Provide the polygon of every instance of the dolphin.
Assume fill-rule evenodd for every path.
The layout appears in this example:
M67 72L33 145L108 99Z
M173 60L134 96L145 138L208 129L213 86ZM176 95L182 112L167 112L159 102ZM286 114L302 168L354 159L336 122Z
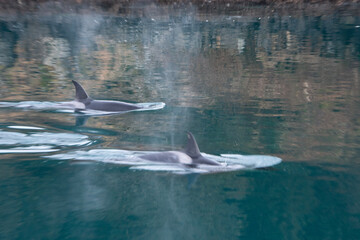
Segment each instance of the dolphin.
M178 163L186 165L191 167L199 164L210 165L222 165L218 162L213 160L208 159L201 155L199 148L195 139L191 132L187 132L187 145L183 151L170 151L155 153L151 153L139 156L140 158L156 162L171 163Z
M90 97L89 96L84 89L77 81L73 80L72 81L75 87L76 92L75 101L73 101L76 110L89 110L87 109L100 111L115 112L127 111L139 109L143 108L135 104L118 101L104 100L95 100Z

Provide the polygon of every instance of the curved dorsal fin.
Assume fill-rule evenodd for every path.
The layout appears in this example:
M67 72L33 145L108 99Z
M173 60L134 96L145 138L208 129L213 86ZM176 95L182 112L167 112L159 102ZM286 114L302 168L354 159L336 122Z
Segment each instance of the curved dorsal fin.
M73 80L72 81L75 87L76 93L75 99L79 101L82 101L88 99L89 97L85 90L83 88L77 81Z
M194 137L191 132L187 132L187 139L188 137L187 145L185 149L185 153L189 155L190 157L195 158L201 156L201 154L196 141Z

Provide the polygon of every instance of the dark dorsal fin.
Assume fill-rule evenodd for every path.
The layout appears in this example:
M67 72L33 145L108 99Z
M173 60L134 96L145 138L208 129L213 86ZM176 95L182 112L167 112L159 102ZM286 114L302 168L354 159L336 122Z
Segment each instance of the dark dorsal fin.
M185 149L185 153L189 155L190 157L195 158L201 156L201 154L198 147L197 143L194 137L191 132L187 132L187 139L188 137L187 145Z
M83 88L77 81L73 80L72 81L75 87L76 93L75 99L79 101L82 101L88 99L89 97L85 90Z

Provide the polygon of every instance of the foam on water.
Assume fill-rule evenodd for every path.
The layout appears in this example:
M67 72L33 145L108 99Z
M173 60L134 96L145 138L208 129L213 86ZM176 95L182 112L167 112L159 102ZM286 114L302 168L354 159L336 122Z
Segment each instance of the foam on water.
M191 167L181 164L175 164L152 162L138 157L145 154L154 153L156 152L142 151L134 151L111 149L95 149L87 151L78 151L48 156L46 157L59 160L66 160L93 161L125 165L130 165L131 170L163 171L172 172L177 174L198 173L205 173L220 172L235 171L245 169L261 168L273 166L280 163L281 159L276 157L261 155L252 155L248 156L236 154L224 154L220 156L202 153L207 158L217 161L222 164L220 166L204 165L200 164L195 167Z

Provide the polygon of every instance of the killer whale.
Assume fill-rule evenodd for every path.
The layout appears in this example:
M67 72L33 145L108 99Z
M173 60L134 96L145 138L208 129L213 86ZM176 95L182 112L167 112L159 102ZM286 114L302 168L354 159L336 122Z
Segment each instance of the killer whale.
M187 145L183 151L170 151L155 153L151 153L138 156L143 159L156 162L171 163L178 163L190 166L195 166L199 164L210 165L221 165L219 162L212 160L206 158L201 154L195 138L191 132L187 132Z
M89 110L87 109L100 111L115 112L128 111L132 110L141 109L141 107L135 104L118 101L104 100L97 100L93 99L89 96L81 85L81 84L74 80L72 80L73 85L74 83L76 93L75 95L75 99L74 103L75 107L75 110L79 111L84 110Z

